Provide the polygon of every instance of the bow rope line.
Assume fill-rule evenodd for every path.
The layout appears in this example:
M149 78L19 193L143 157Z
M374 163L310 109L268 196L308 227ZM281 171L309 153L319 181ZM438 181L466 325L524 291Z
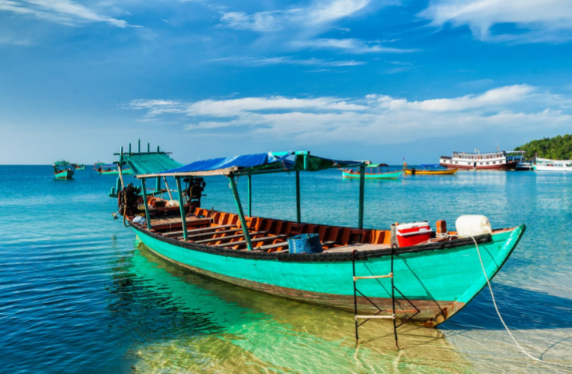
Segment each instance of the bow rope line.
M547 364L559 366L561 367L572 368L572 365L569 365L551 362L545 361L539 358L537 358L528 353L518 342L509 329L504 320L500 312L496 302L495 296L484 266L479 247L475 238L471 236L475 244L479 258L482 269L491 295L495 310L499 318L507 332L514 342L517 347L521 350L524 355L535 361L541 362Z

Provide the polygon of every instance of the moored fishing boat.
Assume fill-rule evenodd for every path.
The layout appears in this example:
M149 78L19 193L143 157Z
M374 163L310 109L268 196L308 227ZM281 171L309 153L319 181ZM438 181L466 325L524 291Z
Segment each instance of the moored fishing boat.
M84 171L85 169L85 165L83 164L73 164L73 165L75 169L75 171Z
M424 229L422 242L415 242L411 236L405 241L394 241L390 230L363 228L366 162L333 160L315 156L306 151L248 155L200 161L167 171L136 173L143 187L125 186L119 197L120 210L139 238L150 250L165 259L196 272L240 286L282 297L345 310L384 314L392 314L403 320L411 319L432 327L448 319L464 307L500 269L515 248L525 229L524 225L476 233L462 238L461 233L440 231L438 235ZM303 222L301 218L300 189L300 172L321 170L340 167L361 169L358 227L345 227ZM279 172L294 172L296 177L296 222L251 215L251 176ZM225 212L201 208L201 199L205 184L203 178L217 175L229 177L238 213ZM177 185L178 200L163 201L146 195L145 180L159 177L174 177ZM310 253L292 253L291 243L300 238L301 233L319 241ZM248 216L244 213L238 193L237 180L241 175L248 184ZM387 279L379 279L382 273L400 289L400 295L393 295ZM360 296L356 297L352 267L360 279ZM415 225L406 225L403 236L417 235ZM119 159L135 166L137 155L131 154ZM479 261L480 255L486 272L485 276ZM188 183L183 190L181 181Z
M116 164L99 164L95 170L101 175L119 175L118 165ZM131 175L132 173L131 169L127 168L126 168L122 170L122 174L127 175Z
M54 169L54 178L57 179L72 179L75 169L73 165L67 161L62 160L54 163L53 167Z
M400 170L396 171L389 171L389 165L385 164L370 164L365 168L365 172L364 179L396 179L400 177L402 173ZM360 179L360 174L359 170L350 168L341 169L343 178L356 179ZM385 167L387 171L383 172Z
M403 168L403 172L407 175L452 175L456 173L459 169L458 168L452 169L442 168L442 165L438 164L428 164L420 165L418 169L414 167L409 169L407 164L404 162Z
M532 165L532 166L535 171L572 171L572 160L556 160L540 158L537 157Z

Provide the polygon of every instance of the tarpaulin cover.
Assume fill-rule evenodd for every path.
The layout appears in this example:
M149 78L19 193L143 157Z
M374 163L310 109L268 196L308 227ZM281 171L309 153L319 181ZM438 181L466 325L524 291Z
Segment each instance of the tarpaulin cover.
M230 168L249 169L277 163L287 158L289 154L282 157L277 157L270 153L260 153L256 154L242 155L231 157L210 159L197 161L174 169L164 171L160 174L174 174L183 173L206 172L229 169Z
M158 173L159 174L184 176L185 175L206 175L227 174L230 172L243 172L274 171L294 170L315 171L339 167L358 166L364 163L361 161L344 161L325 158L309 155L308 152L284 152L274 153L271 152L267 153L262 153L245 155L223 158L219 158L197 161L187 165Z
M165 153L140 153L136 154L123 154L123 159L131 168L136 175L145 174L155 174L163 171L180 167L182 164L172 159Z

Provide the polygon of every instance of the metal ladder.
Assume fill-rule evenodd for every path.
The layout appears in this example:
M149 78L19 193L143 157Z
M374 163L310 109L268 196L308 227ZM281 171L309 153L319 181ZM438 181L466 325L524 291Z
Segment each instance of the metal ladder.
M396 349L399 350L397 328L410 320L421 311L395 286L394 277L394 257L396 254L396 245L393 245L391 251L391 265L390 274L384 275L356 276L356 268L355 264L356 258L356 249L352 253L353 282L354 294L354 313L355 331L356 343L359 344L359 327L366 323L371 319L392 319ZM382 279L385 278L391 278L392 315L379 315L384 312L369 298L357 288L357 281L367 279ZM399 324L397 324L396 313L396 305L395 290L399 293L403 299L407 301L415 310L415 313ZM379 311L372 315L362 315L358 314L358 306L357 302L358 298L358 293L363 297ZM409 311L401 310L405 313L414 311ZM360 323L361 319L365 320Z

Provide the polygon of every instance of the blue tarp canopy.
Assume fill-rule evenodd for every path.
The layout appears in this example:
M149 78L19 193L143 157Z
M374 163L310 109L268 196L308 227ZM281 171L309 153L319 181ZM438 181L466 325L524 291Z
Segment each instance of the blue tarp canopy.
M348 161L329 159L311 155L308 151L299 152L290 151L292 152L273 152L243 155L223 158L217 158L198 161L176 168L153 174L142 175L141 177L168 176L194 176L229 175L235 173L242 174L266 172L295 171L295 170L306 171L315 171L333 168L359 166L363 164L369 164L369 161Z

